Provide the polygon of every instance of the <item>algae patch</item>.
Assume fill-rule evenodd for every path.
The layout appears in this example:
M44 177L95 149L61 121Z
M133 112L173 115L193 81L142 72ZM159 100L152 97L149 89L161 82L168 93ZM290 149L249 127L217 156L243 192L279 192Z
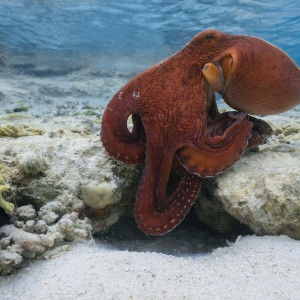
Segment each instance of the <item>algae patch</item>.
M3 199L2 192L7 191L10 187L9 185L5 184L5 179L4 175L0 174L0 207L2 207L5 211L6 213L11 215L13 212L14 208L14 204L8 202ZM1 165L0 167L1 169Z
M17 113L11 113L1 118L0 119L1 120L8 120L23 119L32 119L32 116L28 115L21 114Z
M42 135L46 132L44 130L38 129L33 129L26 125L21 126L13 125L8 125L4 126L0 126L0 137L11 137L16 138L24 136Z
M293 121L295 122L291 122L279 128L277 128L274 130L275 134L279 136L279 137L286 138L299 139L300 137L300 121Z

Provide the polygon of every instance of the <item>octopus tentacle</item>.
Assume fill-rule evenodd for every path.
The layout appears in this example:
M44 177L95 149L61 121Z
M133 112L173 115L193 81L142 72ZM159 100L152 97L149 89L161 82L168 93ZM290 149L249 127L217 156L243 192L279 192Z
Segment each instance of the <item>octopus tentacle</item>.
M150 145L146 154L146 159L144 172L137 194L135 205L135 218L138 226L144 233L154 235L162 235L174 229L183 219L194 203L198 195L202 182L202 178L191 174L186 174L178 188L170 197L166 198L166 188L169 176L173 158L173 155L165 155L159 159L152 150Z
M120 101L119 96L123 92L118 92L107 106L103 116L100 135L102 143L109 155L118 160L128 164L138 164L143 163L145 155L145 145L146 141L145 134L141 119L134 108L129 101ZM132 115L133 125L133 129L131 133L127 127L127 120L130 115Z
M202 177L209 177L214 176L230 167L233 163L239 159L247 145L247 142L251 135L252 122L247 121L247 116L243 113L225 113L220 115L215 119L208 123L206 134L199 137L195 146L187 146L178 150L176 154L182 164L190 173L198 175Z
M251 116L250 115L249 119L253 124L252 130L251 133L251 137L248 141L247 149L248 148L252 148L259 145L263 143L266 138L270 137L274 133L273 130L269 124L264 121L260 119L255 118Z

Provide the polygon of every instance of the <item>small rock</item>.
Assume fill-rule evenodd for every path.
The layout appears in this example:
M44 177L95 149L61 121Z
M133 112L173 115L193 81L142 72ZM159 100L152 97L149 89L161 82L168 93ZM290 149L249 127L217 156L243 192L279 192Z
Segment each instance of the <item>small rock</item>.
M57 232L53 233L50 232L44 235L40 235L41 241L41 245L45 246L46 247L53 247L56 242L59 242L63 240L63 239L62 235Z
M47 225L45 221L44 220L40 220L36 223L34 228L37 233L42 234L43 234L47 232Z
M14 221L14 225L18 228L24 228L25 224L24 221Z
M30 232L32 233L34 230L34 224L35 224L34 220L30 220L26 221L24 228L25 231Z
M13 269L13 266L17 266L21 264L23 260L22 256L19 254L15 252L11 252L6 250L1 250L0 253L0 274L7 275L11 273Z
M36 153L34 152L26 152L25 154L19 157L18 158L18 164L20 168L24 173L28 175L31 174L37 174L43 171L47 168L47 165L45 159Z
M15 212L15 213L17 220L21 221L34 220L36 216L36 212L32 205L27 205L19 207L18 207Z
M121 216L123 216L125 211L123 207L118 207L113 208L108 218L104 219L99 218L91 216L90 217L91 222L93 230L94 233L98 233L102 234L108 231L109 228L119 220Z
M2 238L0 242L0 245L3 250L7 249L8 245L9 247L11 243L11 238L9 237L4 237L6 238Z
M74 240L75 236L74 231L74 224L70 219L65 217L66 218L62 218L57 224L60 229L61 233L64 235L66 240L70 241Z
M78 217L78 213L77 212L73 212L70 214L70 218L73 222L77 221Z
M83 196L83 199L86 204L94 209L103 208L107 206L108 205L117 203L117 197L115 197L115 188L112 184L93 181L87 184L82 186L81 188Z
M61 203L60 203L56 201L51 201L53 202L49 202L42 207L41 208L38 214L39 218L45 221L47 225L51 225L52 224L57 220L59 219L61 211L63 210Z
M57 220L59 219L59 215L51 211L50 211L45 214L41 216L41 219L45 221L47 225L51 225L52 224Z

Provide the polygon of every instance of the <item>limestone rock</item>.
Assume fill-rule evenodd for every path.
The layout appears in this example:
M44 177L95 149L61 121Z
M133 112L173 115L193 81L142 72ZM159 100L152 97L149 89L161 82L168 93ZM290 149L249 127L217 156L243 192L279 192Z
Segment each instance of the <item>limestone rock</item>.
M16 138L7 137L1 138L0 163L10 184L11 197L16 202L16 209L10 220L11 225L6 225L0 228L0 273L9 274L21 266L25 258L37 258L50 248L64 241L71 241L77 238L91 238L91 232L98 233L105 233L124 213L126 206L132 205L141 173L139 168L118 163L108 157L92 127L94 123L85 117L74 119L57 118L53 120L31 120L31 128L44 131L44 135L24 136ZM26 126L24 120L15 120L17 126Z
M300 141L299 137L300 131L300 122L296 119L295 121L278 125L273 124L275 135L266 144L259 146L259 149L249 151L227 171L214 178L206 179L202 187L202 191L197 200L194 210L203 223L215 230L223 232L230 232L238 226L237 220L245 224L259 235L269 234L274 235L286 234L295 239L300 239Z
M18 207L15 212L15 218L20 221L34 220L36 216L36 212L33 206L31 205L23 205L25 206Z
M238 162L229 170L225 173L220 175L216 180L216 187L213 192L215 197L223 203L224 209L236 218L247 225L256 233L261 235L268 234L276 235L285 234L296 239L300 239L300 162L299 157L286 153L271 153L262 152L249 155Z
M194 211L198 217L201 222L215 231L226 233L230 233L240 228L240 222L223 209L223 205L220 201L216 199L206 192L201 191L197 199L197 201L194 207Z

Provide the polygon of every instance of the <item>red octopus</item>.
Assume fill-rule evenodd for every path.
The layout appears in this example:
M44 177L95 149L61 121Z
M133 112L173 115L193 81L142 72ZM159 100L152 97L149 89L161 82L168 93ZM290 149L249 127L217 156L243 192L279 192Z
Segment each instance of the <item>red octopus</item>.
M135 206L135 217L138 227L146 234L161 235L170 231L180 223L193 205L198 195L203 178L214 176L230 167L243 154L245 149L261 144L265 138L272 134L272 128L263 121L250 117L246 113L262 115L282 113L300 103L300 70L290 57L274 45L255 37L228 34L212 30L207 30L197 35L180 51L136 76L117 92L107 106L103 116L101 132L101 140L108 154L114 158L127 164L145 164L142 178L137 194ZM185 176L175 192L170 196L166 197L166 189L172 166L185 171ZM226 103L237 111L219 114L215 98L215 91L221 94ZM127 129L127 119L132 115L133 131Z

